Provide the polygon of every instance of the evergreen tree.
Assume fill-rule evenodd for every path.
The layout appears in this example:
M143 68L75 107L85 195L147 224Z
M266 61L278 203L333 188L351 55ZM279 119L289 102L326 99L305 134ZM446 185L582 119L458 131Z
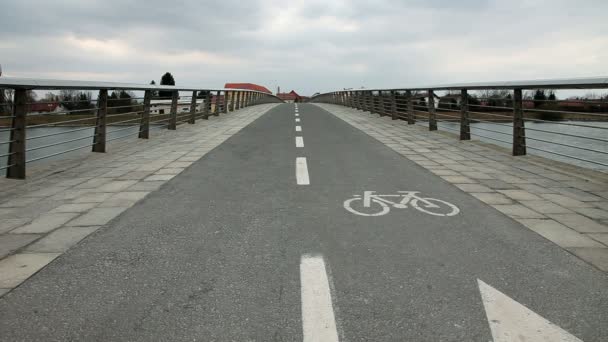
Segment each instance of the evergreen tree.
M174 78L170 72L166 72L161 78L160 86L161 85L170 86L174 86L175 82ZM169 91L159 91L159 97L162 98L171 98L173 92Z

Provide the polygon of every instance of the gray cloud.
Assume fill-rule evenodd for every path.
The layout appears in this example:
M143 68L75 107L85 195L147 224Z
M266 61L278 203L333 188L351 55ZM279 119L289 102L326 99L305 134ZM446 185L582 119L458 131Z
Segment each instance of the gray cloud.
M261 83L270 88L295 89L305 94L347 87L386 87L488 80L590 76L605 75L608 56L608 24L604 18L608 5L607 1L491 0L467 0L463 1L421 0L399 1L294 0L289 2L270 0L208 2L204 1L32 0L4 2L0 14L0 61L7 76L108 80L146 83L171 70L180 85L222 86L225 81Z

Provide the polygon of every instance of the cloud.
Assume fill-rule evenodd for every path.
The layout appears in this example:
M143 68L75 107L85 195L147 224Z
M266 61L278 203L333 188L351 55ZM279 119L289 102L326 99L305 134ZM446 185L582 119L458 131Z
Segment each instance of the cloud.
M587 76L598 76L606 73L605 62L608 58L608 25L604 18L608 2L601 0L590 0L580 3L563 0L466 0L455 2L439 0L331 0L299 0L205 1L183 0L170 2L157 0L140 1L96 0L23 0L4 3L0 15L0 60L6 75L30 77L92 79L147 83L168 71L174 74L178 84L221 87L227 81L260 83L270 88L295 89L307 94L349 87L390 87L473 81Z

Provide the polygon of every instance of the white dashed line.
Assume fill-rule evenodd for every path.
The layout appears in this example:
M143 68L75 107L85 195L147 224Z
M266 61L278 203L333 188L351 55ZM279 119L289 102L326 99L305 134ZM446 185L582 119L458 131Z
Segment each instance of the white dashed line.
M303 342L338 342L339 340L334 314L328 277L324 261L321 256L314 256L304 255L301 259L300 269L301 283L302 316L303 328Z
M294 115L297 117L300 115L297 113Z
M302 131L302 127L300 126L296 126L295 128L296 132L301 132Z
M300 119L298 118L295 119L296 122L300 122Z
M304 146L304 144L303 137L296 137L295 139L296 147L301 148L305 147Z
M296 174L297 184L300 185L309 185L310 183L307 165L307 161L305 157L300 157L296 158Z

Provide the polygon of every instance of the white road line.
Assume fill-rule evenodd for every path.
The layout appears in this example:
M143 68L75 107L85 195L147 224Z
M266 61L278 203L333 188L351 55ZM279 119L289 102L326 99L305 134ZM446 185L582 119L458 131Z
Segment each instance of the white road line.
M296 147L301 148L305 147L304 146L304 144L303 137L296 137L295 139Z
M295 119L296 122L300 122L300 119L298 118Z
M307 165L307 161L305 157L300 157L296 158L296 172L297 184L300 185L309 185L310 183Z
M296 126L295 128L296 132L301 132L302 131L302 127L300 126Z
M302 316L303 328L303 342L338 342L339 340L334 314L328 277L324 261L321 256L314 256L304 255L301 259L300 269L301 283Z
M478 284L485 310L488 322L490 327L494 342L509 342L517 340L526 341L551 341L574 342L583 342L581 340L522 305L484 282L478 279Z
M297 117L300 115L297 113L294 115Z

